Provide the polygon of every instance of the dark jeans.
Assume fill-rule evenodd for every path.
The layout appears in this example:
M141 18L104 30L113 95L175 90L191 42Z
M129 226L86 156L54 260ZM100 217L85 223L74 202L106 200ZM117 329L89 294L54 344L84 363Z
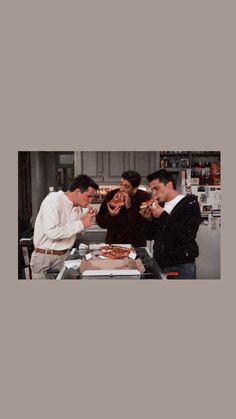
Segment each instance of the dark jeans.
M196 262L194 261L195 262L182 264L171 266L166 266L162 268L164 272L171 272L176 271L180 274L178 279L196 279Z

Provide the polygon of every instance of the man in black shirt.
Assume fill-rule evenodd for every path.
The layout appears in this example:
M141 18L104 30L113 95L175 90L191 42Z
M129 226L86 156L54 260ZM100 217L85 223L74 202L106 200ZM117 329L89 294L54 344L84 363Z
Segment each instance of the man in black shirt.
M171 173L163 169L147 176L153 195L159 204L154 207L140 210L140 214L146 219L146 238L150 240L154 240L154 257L158 263L165 272L176 271L180 274L179 278L184 279L196 279L196 266L195 259L199 254L198 246L195 240L199 226L201 222L201 215L197 197L189 194L185 196L178 193L176 189L176 183Z
M130 170L122 173L119 188L109 192L105 198L96 217L97 224L102 228L107 228L106 243L111 244L131 244L136 247L146 246L146 241L144 229L145 221L143 217L139 213L139 208L141 203L150 199L150 195L146 192L138 188L140 184L141 178L140 174L134 171ZM117 192L121 192L125 193L124 204L117 204L114 208L110 203L112 199Z

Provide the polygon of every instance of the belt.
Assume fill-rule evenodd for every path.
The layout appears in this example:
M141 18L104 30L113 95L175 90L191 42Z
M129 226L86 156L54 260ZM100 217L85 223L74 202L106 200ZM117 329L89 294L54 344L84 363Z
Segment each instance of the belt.
M63 250L57 250L45 249L35 248L34 251L40 253L54 255L62 255L66 253L69 249Z

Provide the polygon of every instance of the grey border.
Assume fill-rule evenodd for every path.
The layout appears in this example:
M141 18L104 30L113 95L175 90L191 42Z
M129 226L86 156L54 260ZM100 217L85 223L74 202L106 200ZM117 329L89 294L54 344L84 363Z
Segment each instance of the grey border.
M3 384L1 409L2 417L40 418L45 417L118 418L123 417L136 418L151 417L192 419L201 417L218 418L235 416L233 367L235 363L235 317L234 238L232 232L234 213L235 117L234 113L235 79L234 41L235 37L235 3L231 1L169 2L103 2L3 2L1 11L3 36L2 61L2 133L1 176L4 193L1 206L2 258L1 304L2 314L2 364L1 377ZM150 149L218 149L222 151L223 174L222 281L200 281L186 284L163 281L148 286L144 283L106 282L102 284L83 280L78 288L78 283L58 281L46 282L16 281L15 234L17 230L17 187L16 150L60 150L72 149L103 150L144 149Z

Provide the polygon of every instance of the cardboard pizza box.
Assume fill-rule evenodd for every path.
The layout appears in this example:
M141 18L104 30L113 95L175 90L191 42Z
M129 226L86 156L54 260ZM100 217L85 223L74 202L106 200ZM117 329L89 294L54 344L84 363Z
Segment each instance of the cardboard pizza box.
M136 276L140 276L145 269L140 259L136 260L132 260L128 258L116 259L98 259L82 260L80 267L80 271L83 276L131 276L135 275Z

